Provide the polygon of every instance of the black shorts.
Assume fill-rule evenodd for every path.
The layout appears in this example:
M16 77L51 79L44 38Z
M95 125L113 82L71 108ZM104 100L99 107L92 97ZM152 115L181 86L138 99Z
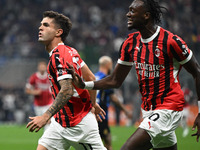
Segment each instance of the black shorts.
M108 125L108 120L103 120L102 122L98 122L99 130L99 131L101 138L103 138L108 137L106 136L110 133L110 129Z

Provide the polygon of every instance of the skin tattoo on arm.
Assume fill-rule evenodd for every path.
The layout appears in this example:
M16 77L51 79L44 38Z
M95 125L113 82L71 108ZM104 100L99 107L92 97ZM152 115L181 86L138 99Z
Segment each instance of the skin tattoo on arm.
M66 103L67 105L67 103L72 96L73 94L73 90L72 79L66 79L68 80L63 80L59 81L59 83L61 87L61 88L55 100L51 106L46 112L47 113L51 116L55 115L59 110L63 108Z

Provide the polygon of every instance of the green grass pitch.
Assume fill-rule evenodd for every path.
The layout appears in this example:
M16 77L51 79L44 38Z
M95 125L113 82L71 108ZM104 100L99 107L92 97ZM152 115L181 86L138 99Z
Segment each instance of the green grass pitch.
M5 125L1 125L0 128L0 150L36 150L37 142L37 141L41 135L42 135L43 131L41 131L37 133L29 133L25 126L15 126ZM119 150L122 145L135 130L137 128L133 127L111 127L112 138L113 140L112 144L113 146L113 150ZM178 150L200 150L200 143L197 143L195 137L191 137L192 132L190 128L190 132L188 136L184 138L182 136L182 129L178 128L176 131L177 136L178 140ZM75 150L72 147L71 150Z

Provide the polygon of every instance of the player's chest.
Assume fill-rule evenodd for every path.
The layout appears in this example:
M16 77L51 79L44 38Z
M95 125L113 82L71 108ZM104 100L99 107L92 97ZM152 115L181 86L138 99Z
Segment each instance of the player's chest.
M140 43L134 46L133 44L134 49L133 49L131 54L132 56L133 61L135 64L138 63L154 64L164 64L167 58L168 60L169 58L167 51L167 45L166 45L161 42L141 43L140 41Z

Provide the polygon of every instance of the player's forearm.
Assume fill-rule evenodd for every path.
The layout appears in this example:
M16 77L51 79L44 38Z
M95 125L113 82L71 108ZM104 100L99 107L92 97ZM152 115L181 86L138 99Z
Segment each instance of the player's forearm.
M26 88L25 92L27 93L25 94L35 95L33 96L38 95L38 90Z
M65 82L61 88L61 89L58 94L54 102L53 103L45 113L49 118L49 119L54 115L67 104L67 103L72 96L73 94L73 87L71 83L67 82Z
M119 108L126 113L126 109L124 105L117 99L113 101L118 108Z
M199 112L200 115L200 72L199 72L197 77L195 77L196 89L197 94L198 98L198 102Z
M195 79L196 83L196 90L199 102L200 100L200 74L199 72L199 77L198 77Z
M108 76L105 78L101 80L95 81L94 80L94 85L93 89L95 90L100 89L104 89L117 88L121 86L121 84L115 77L110 75L111 76Z
M108 89L113 88L117 88L121 86L121 83L112 76L108 76L105 78L97 81L93 81L85 82L85 89L100 90Z
M94 83L92 82L88 83L90 84L85 83L85 88L88 89L96 89L94 90L101 89L118 88L119 88L125 79L131 69L131 66L128 66L117 64L113 72L112 73L112 74L101 80L95 81Z
M96 102L96 90L88 90L89 92L91 101L93 106L94 106L94 105Z
M198 98L199 102L200 100L200 66L197 62L196 65L196 69L197 67L195 74L193 74L194 80L195 78L196 91Z

